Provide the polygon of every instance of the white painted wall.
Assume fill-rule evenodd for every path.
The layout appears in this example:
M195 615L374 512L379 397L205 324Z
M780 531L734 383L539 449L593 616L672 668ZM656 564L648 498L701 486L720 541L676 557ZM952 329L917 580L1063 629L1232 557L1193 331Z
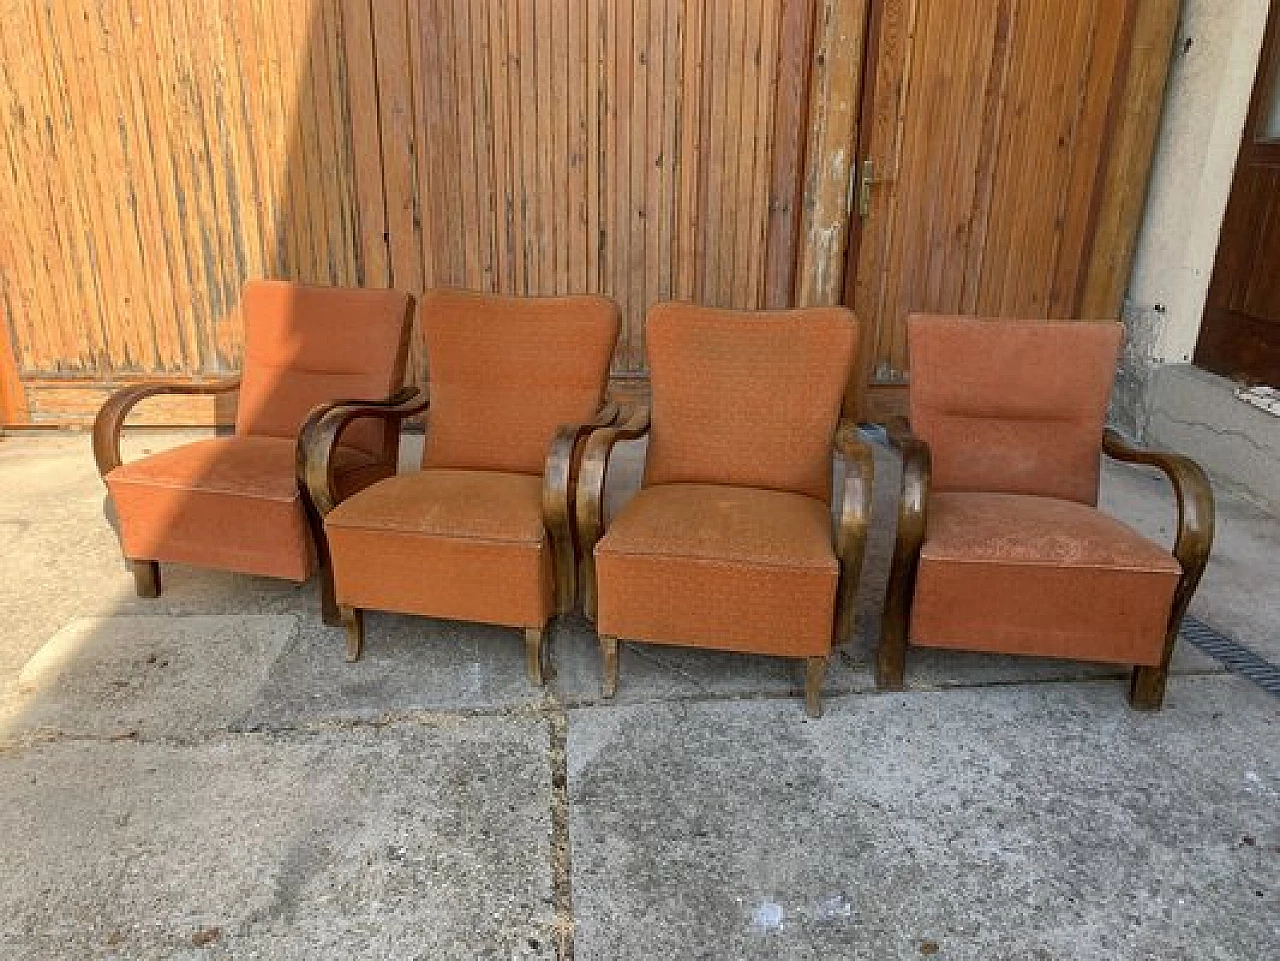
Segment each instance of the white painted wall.
M1257 68L1270 0L1184 0L1141 232L1139 237L1125 311L1130 331L1130 364L1189 363L1196 343L1214 263L1218 240Z

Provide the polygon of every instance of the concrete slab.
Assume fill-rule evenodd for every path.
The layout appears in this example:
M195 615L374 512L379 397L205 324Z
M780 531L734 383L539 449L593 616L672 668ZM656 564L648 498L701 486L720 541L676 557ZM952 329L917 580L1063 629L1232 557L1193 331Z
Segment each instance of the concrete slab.
M296 636L279 660L273 664L254 704L245 714L241 723L248 728L278 729L301 726L334 719L376 718L408 710L484 710L537 707L545 702L547 690L532 686L526 676L522 632L506 628L369 612L366 616L366 641L361 660L347 664L343 629L328 627L316 616L302 616Z
M0 706L0 734L44 730L73 735L177 737L227 729L258 701L270 669L296 633L298 619L291 615L198 615L194 616L127 616L76 618L54 636L26 663L19 675L18 695Z
M329 731L308 736L236 735L192 745L82 741L53 743L0 757L0 957L29 959L103 958L428 959L555 958L550 876L550 778L543 756L549 739L544 722L491 717Z
M1175 679L1165 712L1140 716L1125 708L1122 692L1109 684L1044 684L971 691L832 699L827 718L812 723L793 703L772 701L661 704L570 712L567 755L578 961L660 957L762 959L1051 959L1123 961L1127 959L1254 959L1273 956L1280 937L1280 759L1274 735L1280 704L1233 677Z

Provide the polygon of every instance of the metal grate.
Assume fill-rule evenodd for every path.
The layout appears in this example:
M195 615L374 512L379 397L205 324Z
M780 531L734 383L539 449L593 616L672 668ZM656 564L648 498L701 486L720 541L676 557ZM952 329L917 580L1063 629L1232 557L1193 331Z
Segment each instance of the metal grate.
M1280 698L1280 668L1266 660L1253 651L1205 624L1189 616L1184 617L1179 636L1223 664L1232 672L1248 679L1272 695Z

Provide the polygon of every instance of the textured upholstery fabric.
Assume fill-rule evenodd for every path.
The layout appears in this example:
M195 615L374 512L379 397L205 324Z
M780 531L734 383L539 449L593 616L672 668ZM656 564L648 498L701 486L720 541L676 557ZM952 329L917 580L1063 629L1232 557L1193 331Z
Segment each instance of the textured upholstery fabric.
M311 574L314 558L295 471L295 443L289 438L242 436L196 442L120 466L107 475L106 481L118 518L124 552L130 559L178 562L305 582ZM339 489L352 490L386 476L390 471L362 450L343 446L334 455Z
M554 431L562 424L589 422L601 405L619 324L617 307L607 298L590 296L529 298L489 295L457 290L437 290L423 296L420 319L427 346L431 399L423 466L480 469L542 474Z
M1096 504L1104 421L1121 337L1119 323L1000 320L914 315L907 320L911 376L910 415L913 431L931 447L934 491L990 491L1066 498L1086 504Z
M1001 493L938 493L928 500L926 538L921 552L911 619L911 641L917 645L1069 658L1138 665L1159 664L1172 601L1181 572L1175 557L1118 521L1092 507L1064 499Z
M732 311L674 303L657 305L648 312L647 334L652 386L652 423L645 484L694 483L737 485L800 493L826 500L829 496L832 442L857 342L857 325L851 312L838 308L758 312Z
M252 281L244 286L241 308L247 333L235 432L242 436L266 436L294 439L310 410L320 403L342 399L378 400L400 388L407 354L409 295L393 290L331 288L272 281ZM376 456L382 452L383 422L367 419L353 422L342 441Z
M830 650L839 566L833 550L829 507L823 500L805 495L757 488L696 484L672 484L645 487L623 509L595 550L599 585L597 622L600 633L633 640L792 656L823 656Z
M419 472L389 478L342 502L324 520L332 558L337 600L342 605L522 627L541 627L551 615L554 606L551 560L541 509L542 478L530 474L426 468Z

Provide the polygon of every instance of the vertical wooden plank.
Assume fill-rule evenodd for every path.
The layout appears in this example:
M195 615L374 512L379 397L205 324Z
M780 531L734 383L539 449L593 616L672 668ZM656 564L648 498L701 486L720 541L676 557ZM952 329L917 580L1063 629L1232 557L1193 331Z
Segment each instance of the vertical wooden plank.
M854 167L866 13L865 0L823 0L813 64L809 121L810 136L806 152L804 207L796 296L796 303L803 306L838 303L842 290L843 255L847 236L850 175Z
M412 79L404 68L410 61L406 5L398 1L373 4L373 22L377 55L376 65L380 95L379 121L381 129L386 215L393 286L416 293L422 290L422 251L420 226L417 220L417 175L415 163L414 112L412 97Z
M719 304L718 285L722 253L721 232L721 215L725 201L723 188L726 166L726 149L724 130L729 82L729 51L728 40L731 6L728 0L708 0L714 7L710 9L706 29L708 55L706 83L710 92L704 109L703 152L700 162L704 166L699 197L701 205L701 238L702 250L699 301L708 304Z
M769 196L769 221L767 230L764 306L775 309L794 304L795 274L805 160L804 155L809 95L813 25L815 5L813 0L782 0L772 157Z
M514 250L513 195L511 171L511 135L510 130L508 60L506 29L508 2L488 4L489 51L487 83L491 98L493 117L491 164L491 182L493 186L494 218L493 254L494 260L494 289L504 293L514 293Z
M644 165L645 177L642 216L645 238L644 270L642 303L644 311L660 298L661 276L661 259L660 236L664 207L663 184L664 147L665 9L668 0L652 0L648 10L648 22L644 26L647 35L644 53L645 81L645 142ZM633 362L635 369L642 369L645 363L644 342L644 322L642 318L635 331Z
M551 218L553 229L553 293L562 294L571 291L570 270L571 199L569 192L569 143L571 116L568 101L569 96L568 79L570 57L568 39L568 2L559 0L548 8L546 16L546 31L549 40L547 65L550 85L550 97L548 104L550 139L542 148L549 151L552 175Z
M348 111L354 155L355 193L360 256L358 278L362 286L389 287L391 279L382 170L381 136L371 0L341 0L342 34L346 54Z
M656 301L670 300L674 297L676 270L674 260L676 219L679 190L677 167L679 148L679 132L681 85L680 69L685 28L683 0L663 0L664 22L662 37L663 75L661 90L663 113L661 160L662 185L658 213L658 288L652 298Z
M567 248L567 290L576 294L588 291L587 272L586 106L587 84L586 4L581 0L568 0L565 9L565 32L564 47L566 56L567 162L566 212Z
M585 230L587 291L598 294L603 288L603 225L601 213L604 157L601 132L607 123L602 42L605 13L602 0L584 0L585 10L582 16L584 30L586 82L584 159L586 166Z
M1079 313L1081 317L1102 319L1119 318L1141 220L1180 8L1179 0L1138 0L1128 60L1114 95L1118 112L1105 148L1106 166L1100 187L1095 221L1088 241L1089 257L1079 296Z
M13 348L12 312L3 273L0 273L0 427L30 423L30 415Z
M640 343L645 310L646 254L646 195L648 164L648 127L647 123L649 58L648 15L650 0L632 0L630 64L631 94L628 122L630 129L629 173L630 180L627 228L629 232L627 255L628 311L630 316L626 340L626 370L633 373L643 366Z
M708 0L685 0L683 7L684 31L680 82L678 89L679 132L678 195L674 250L676 261L676 298L691 301L698 292L698 281L701 276L701 205L699 191L704 160L703 119L705 108L702 94L706 80L704 76L704 26Z
M765 0L761 15L759 49L756 67L756 107L753 120L754 142L753 173L749 191L751 215L748 221L749 235L746 239L746 255L744 304L749 310L764 307L764 281L767 264L767 235L770 219L769 211L774 125L778 76L778 44L782 4L775 0Z

